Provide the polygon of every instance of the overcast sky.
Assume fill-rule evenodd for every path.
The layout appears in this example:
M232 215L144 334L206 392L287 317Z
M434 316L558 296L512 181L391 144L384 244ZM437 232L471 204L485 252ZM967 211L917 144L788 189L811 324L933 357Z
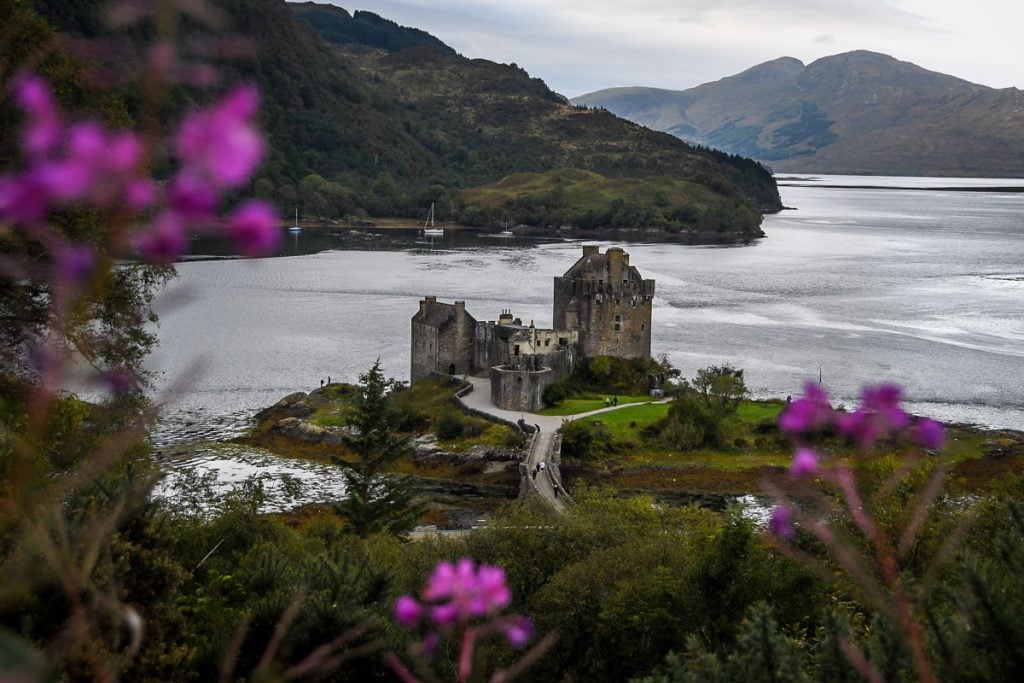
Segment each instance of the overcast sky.
M764 61L787 55L808 63L820 57L856 49L874 50L938 71L994 87L1024 87L1024 0L351 0L331 0L350 11L366 9L404 25L425 29L468 57L516 63L560 93L570 97L607 87L637 85L683 89L731 75Z

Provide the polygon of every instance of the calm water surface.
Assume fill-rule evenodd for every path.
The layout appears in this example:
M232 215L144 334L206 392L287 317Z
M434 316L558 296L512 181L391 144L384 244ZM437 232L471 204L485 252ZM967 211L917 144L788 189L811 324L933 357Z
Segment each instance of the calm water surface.
M761 397L797 394L803 382L822 373L825 384L844 401L852 401L865 382L896 381L905 387L914 411L940 418L1024 430L1024 193L825 188L824 184L909 186L908 179L819 177L781 187L784 205L797 208L765 219L766 238L746 247L708 248L659 244L623 244L644 277L656 279L653 354L665 354L688 376L704 366L728 362L746 369L748 385ZM387 374L408 378L410 321L421 296L432 294L443 300L463 299L477 319L494 319L503 307L544 327L551 324L552 278L568 269L579 255L579 244L446 236L433 244L415 244L411 232L376 250L372 244L301 255L304 251L338 247L331 234L311 233L289 238L292 256L254 261L216 260L180 264L178 280L159 304L161 344L149 363L173 390L157 440L160 444L222 437L245 427L250 414L290 392L318 387L321 379L352 382L379 357ZM978 185L977 180L922 179L916 187ZM1024 181L998 181L1002 185L1024 186Z

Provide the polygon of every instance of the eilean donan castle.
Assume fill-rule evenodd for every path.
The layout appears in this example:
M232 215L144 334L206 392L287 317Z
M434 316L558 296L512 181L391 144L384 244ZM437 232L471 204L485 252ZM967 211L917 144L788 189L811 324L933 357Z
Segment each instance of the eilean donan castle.
M638 270L629 264L629 255L620 248L610 248L603 255L597 246L584 246L581 258L562 276L554 279L553 328L545 329L525 325L508 310L503 310L497 320L478 321L466 311L465 302L441 303L431 296L425 297L412 319L411 381L435 374L461 375L474 374L491 376L491 401L500 408L517 411L532 411L541 408L544 389L571 373L577 359L608 355L625 358L650 357L652 305L656 281L642 278Z

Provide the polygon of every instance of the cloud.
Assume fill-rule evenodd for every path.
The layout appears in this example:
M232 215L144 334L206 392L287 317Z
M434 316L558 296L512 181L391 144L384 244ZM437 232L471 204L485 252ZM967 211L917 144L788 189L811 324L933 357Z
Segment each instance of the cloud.
M727 76L786 54L808 62L829 54L857 49L874 50L987 84L1014 78L1006 69L1015 68L1018 84L1024 84L1024 67L1019 59L1008 61L1001 70L990 68L1020 41L1014 34L1024 3L1017 0L975 0L998 9L984 12L976 6L930 0L631 0L515 0L360 0L360 5L349 5L347 0L334 0L348 10L367 9L398 22L431 32L466 56L519 64L563 94L573 96L595 89L626 85L646 85L682 89ZM980 67L972 74L972 63Z

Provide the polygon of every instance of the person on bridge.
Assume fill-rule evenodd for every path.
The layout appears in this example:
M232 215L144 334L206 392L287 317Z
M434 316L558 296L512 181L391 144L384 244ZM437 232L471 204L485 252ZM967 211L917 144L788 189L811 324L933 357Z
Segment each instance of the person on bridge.
M539 471L544 471L546 468L546 463L545 461L541 461L538 466Z

